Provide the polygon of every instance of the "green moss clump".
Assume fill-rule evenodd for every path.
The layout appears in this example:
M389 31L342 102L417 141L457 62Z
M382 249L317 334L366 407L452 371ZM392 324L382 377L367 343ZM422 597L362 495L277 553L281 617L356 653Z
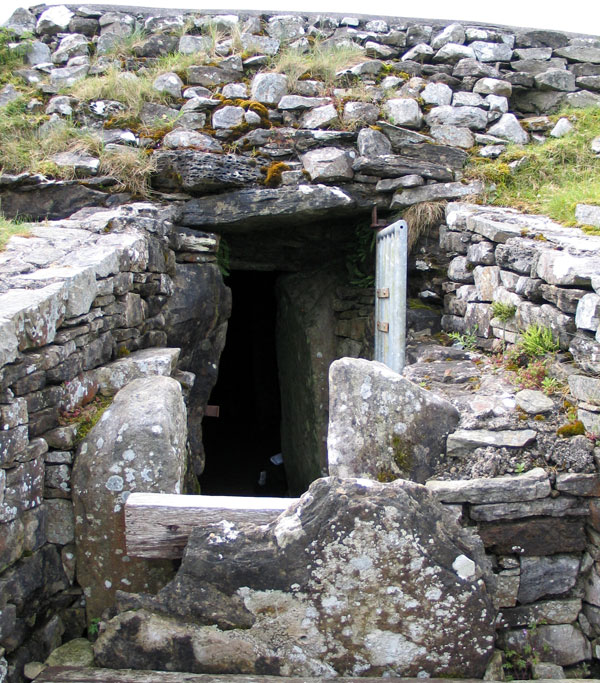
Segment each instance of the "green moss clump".
M75 444L80 444L90 432L102 415L112 402L113 396L101 396L97 395L86 405L75 409L71 411L62 412L58 422L62 426L70 424L77 424L77 431L75 439Z
M583 424L580 420L576 420L576 421L566 424L558 428L556 433L559 436L566 438L578 435L585 435L585 428Z
M412 465L412 452L411 445L398 435L393 435L391 439L391 446L393 450L393 454L392 457L394 462L399 469L404 472L408 472Z

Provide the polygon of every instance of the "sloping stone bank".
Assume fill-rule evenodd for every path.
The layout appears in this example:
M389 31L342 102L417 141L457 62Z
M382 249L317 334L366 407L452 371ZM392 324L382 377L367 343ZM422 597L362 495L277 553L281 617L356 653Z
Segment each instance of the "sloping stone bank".
M460 182L467 149L479 145L483 156L499 156L510 141L519 144L541 139L553 129L552 121L535 115L557 111L561 106L594 106L600 103L600 48L597 39L549 31L436 22L330 15L216 14L89 7L39 5L31 11L18 10L6 25L20 35L33 34L26 51L26 65L14 74L38 92L29 107L49 117L39 130L42 136L69 119L114 150L138 146L152 152L157 170L152 181L156 191L188 197L182 222L201 229L239 230L369 212L374 202L382 209L400 210L425 200L455 199L481 192L481 182ZM113 206L129 199L121 184L100 172L100 160L88 154L62 153L47 160L74 173L76 179L56 181L32 172L3 176L0 191L4 215L61 218L84 206ZM115 127L129 103L106 98L87 101L62 89L103 74L111 68L124 69L134 81L160 57L173 53L198 56L195 63L158 74L151 89L164 102L143 102L137 122ZM335 74L310 77L311 67L296 80L276 71L273 63L290 47L299 55L310 50L315 41L324 49L355 47L355 55ZM122 59L115 46L137 35L141 38ZM3 103L19 96L13 85L3 89ZM282 161L287 167L271 168Z
M73 512L71 471L82 433L82 411L90 410L90 402L106 402L133 379L155 375L175 376L188 396L195 376L177 369L180 348L163 348L176 333L179 319L194 320L198 310L190 306L184 315L167 304L182 268L191 261L196 261L196 282L205 284L195 294L218 305L223 287L215 261L216 241L215 236L188 236L173 229L173 211L142 202L112 210L86 210L66 220L31 227L31 236L13 238L0 258L0 646L9 654L11 680L18 680L23 663L44 659L62 640L80 636L86 625L81 589L75 581L75 520ZM112 469L111 492L120 480L119 491L143 490L153 466L146 472L125 453L126 474ZM177 474L171 477L174 491L181 491L185 453L185 427L177 426L175 439L180 439ZM215 375L207 372L198 391L207 394ZM80 479L77 494L85 496L94 486ZM210 367L216 360L206 351L202 360ZM102 448L100 437L88 449ZM118 440L127 434L127 425L123 425ZM182 367L196 366L187 358ZM221 289L210 284L218 278ZM155 448L162 448L155 434Z

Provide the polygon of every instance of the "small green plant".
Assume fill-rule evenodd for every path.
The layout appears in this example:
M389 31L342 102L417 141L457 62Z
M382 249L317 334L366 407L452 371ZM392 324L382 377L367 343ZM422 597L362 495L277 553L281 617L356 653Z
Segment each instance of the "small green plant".
M559 347L553 336L552 330L548 327L537 324L533 324L528 326L522 334L517 346L530 358L536 358L556 352Z
M352 247L350 242L346 256L346 267L348 274L350 285L354 287L363 288L373 287L375 283L375 257L374 257L376 238L376 233L369 225L361 223L355 227L355 239Z
M99 420L102 415L112 402L112 397L98 395L85 405L78 407L71 411L62 411L59 418L59 424L63 426L71 424L77 424L77 431L75 440L76 444L81 443Z
M524 367L519 368L516 373L516 384L522 389L533 389L537 390L541 389L543 381L546 378L547 368L546 362L542 360L535 360L530 362Z
M99 634L99 628L100 618L96 617L91 619L88 627L88 637L94 638Z
M513 304L509 304L498 301L492 301L492 312L494 317L505 323L512 319L516 312L516 306Z
M454 342L466 350L474 350L477 345L477 338L476 334L477 330L477 324L475 327L462 333L454 331L448 333L448 337Z
M547 376L543 378L541 385L542 390L546 395L551 396L551 395L563 392L566 390L566 385L556 378Z
M523 462L518 462L514 469L515 473L520 474L524 473L526 470L526 464Z

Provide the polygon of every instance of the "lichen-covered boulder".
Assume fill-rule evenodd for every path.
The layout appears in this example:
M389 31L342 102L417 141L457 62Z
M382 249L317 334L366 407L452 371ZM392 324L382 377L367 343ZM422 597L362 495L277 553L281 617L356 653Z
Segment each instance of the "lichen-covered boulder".
M156 376L136 379L116 394L113 402L81 444L74 463L72 478L73 501L75 513L75 536L77 551L77 578L85 593L88 622L98 616L112 604L116 589L155 592L173 576L170 562L148 562L131 558L126 554L124 533L123 506L130 492L181 493L186 467L186 411L179 383L170 377Z
M386 482L399 477L409 478L422 483L432 475L436 466L444 456L446 436L457 426L459 419L458 411L449 402L394 372L381 363L344 357L330 365L329 389L330 397L328 443L329 474L344 477L366 477Z
M456 524L424 487L404 480L385 485L371 480L326 478L315 481L301 499L268 526L221 524L193 530L177 578L156 596L128 596L127 610L111 620L95 644L96 662L107 667L292 676L419 676L481 677L493 650L495 614L486 587L486 562L481 540Z

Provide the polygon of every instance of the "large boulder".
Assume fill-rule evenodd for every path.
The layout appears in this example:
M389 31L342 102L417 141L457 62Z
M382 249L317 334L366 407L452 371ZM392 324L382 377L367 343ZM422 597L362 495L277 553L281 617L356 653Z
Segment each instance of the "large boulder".
M381 363L361 359L343 358L331 364L329 377L330 391L328 446L329 473L335 476L348 477L364 477L384 481L400 478L408 478L422 483L431 476L444 454L446 437L458 425L459 413L449 402L394 372Z
M199 527L192 532L178 577L155 597L127 596L127 610L109 622L95 645L96 662L107 667L266 675L333 677L337 676L481 677L494 647L494 610L484 582L487 577L484 550L478 538L456 524L420 485L405 481L383 484L367 480L327 478L317 480L301 499L267 527L252 524Z
M112 603L117 589L155 592L173 576L171 562L148 562L131 558L126 553L124 533L123 506L130 492L181 493L186 467L186 411L179 383L169 377L157 376L136 379L116 394L113 402L83 441L76 456L72 477L73 501L75 513L75 537L77 549L77 578L85 593L88 622L100 616Z

